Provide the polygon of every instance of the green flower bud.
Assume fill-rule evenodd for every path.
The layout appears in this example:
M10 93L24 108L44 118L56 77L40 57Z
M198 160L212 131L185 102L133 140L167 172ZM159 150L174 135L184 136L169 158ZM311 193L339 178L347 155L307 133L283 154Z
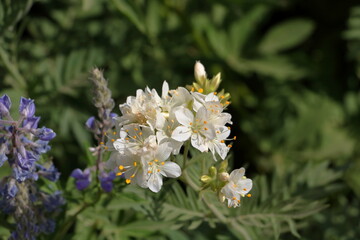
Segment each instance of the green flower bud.
M212 166L209 168L209 173L212 178L213 178L217 175L217 171L216 167Z
M203 175L203 177L202 175L200 179L201 181L202 182L205 184L209 183L213 180L212 179L211 177L207 175Z
M220 164L219 171L220 173L225 172L227 172L228 164L228 160L227 159L223 160Z

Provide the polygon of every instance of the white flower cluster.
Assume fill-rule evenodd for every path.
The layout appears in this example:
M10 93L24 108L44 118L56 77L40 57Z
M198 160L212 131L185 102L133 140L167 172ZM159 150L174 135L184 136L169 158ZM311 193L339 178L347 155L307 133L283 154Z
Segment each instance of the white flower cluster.
M223 112L224 106L215 92L205 95L199 92L192 92L182 87L170 91L166 80L163 84L161 97L154 89L137 90L136 95L128 97L126 103L119 105L122 115L116 119L118 128L106 146L113 151L107 166L118 170L117 174L125 177L127 183L134 183L142 187L147 188L154 192L160 191L163 183L162 177L175 178L181 176L181 169L178 164L170 160L170 154L177 155L185 141L190 141L192 146L202 152L211 151L214 159L218 156L224 160L230 148L225 143L230 133L230 128L225 125L231 123L231 114Z

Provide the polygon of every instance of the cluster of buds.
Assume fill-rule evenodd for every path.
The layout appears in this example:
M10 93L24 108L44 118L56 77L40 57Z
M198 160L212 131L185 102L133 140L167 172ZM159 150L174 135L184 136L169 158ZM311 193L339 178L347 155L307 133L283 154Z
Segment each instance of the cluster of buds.
M202 188L204 190L209 188L213 191L217 193L220 201L223 202L226 200L229 208L232 207L236 208L236 207L240 206L241 198L246 196L251 198L251 194L249 192L252 188L252 180L245 176L245 169L243 168L233 170L230 174L227 171L228 164L227 159L220 164L219 169L213 166L209 168L209 172L208 175L203 175L200 179L203 185Z
M90 79L93 84L93 102L98 111L98 119L94 116L90 117L86 122L86 126L93 134L98 143L96 147L89 149L97 159L96 166L91 166L83 170L79 169L73 170L71 176L75 178L76 188L79 190L84 190L91 184L92 176L92 172L95 172L100 182L101 188L106 192L110 192L113 187L113 181L116 177L115 172L105 172L102 161L103 147L105 139L105 135L109 133L114 128L115 124L114 118L118 115L112 112L114 105L114 101L111 96L111 92L108 86L108 82L104 77L102 71L95 67L91 72Z
M222 80L221 79L221 73L219 73L212 78L213 79L208 79L207 74L203 65L198 61L195 63L194 72L195 79L196 81L191 85L187 85L187 89L193 92L196 91L204 94L208 94L212 92L216 92ZM230 103L230 94L225 92L224 88L220 91L216 93L220 101L223 105L228 106Z
M7 163L12 171L11 175L2 178L0 182L0 210L7 214L12 215L15 220L15 228L10 239L34 239L39 233L49 233L53 231L55 226L54 222L50 217L53 213L57 211L64 201L60 192L50 193L40 190L36 183L40 176L54 182L58 180L60 174L54 166L50 163L42 163L41 155L50 150L49 141L57 135L50 129L45 127L39 128L38 125L40 117L35 116L35 105L33 100L24 98L20 100L19 112L20 116L18 120L14 120L10 114L11 102L10 98L6 94L0 98L0 167Z

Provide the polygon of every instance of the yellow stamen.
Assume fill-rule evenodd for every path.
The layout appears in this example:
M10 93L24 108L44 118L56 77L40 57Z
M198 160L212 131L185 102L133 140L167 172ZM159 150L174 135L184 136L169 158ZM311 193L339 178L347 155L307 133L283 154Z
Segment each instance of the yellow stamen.
M120 169L118 170L123 170L124 168L123 164L122 166L121 164L118 168Z
M252 195L251 194L247 194L247 197L251 197Z
M151 162L147 163L151 166L153 163L154 162Z
M230 144L227 146L230 148L233 146Z
M226 97L222 96L219 98L223 99Z
M189 125L193 125L192 121L191 123L190 121Z
M231 103L228 101L226 101L226 104L229 105Z
M129 184L131 183L131 180L130 179L126 179L126 183Z
M116 135L118 133L114 131L113 134L114 135Z
M162 162L161 161L161 165L164 165L166 163Z
M198 133L198 131L196 130L193 131L194 133Z
M134 178L135 177L134 173L132 176L131 174L131 178Z
M108 147L106 146L103 148L106 150L108 150Z
M104 142L100 142L100 145L104 145Z
M138 138L136 137L138 136L133 136L134 139Z
M191 89L191 92L195 92L193 91L195 90L193 86Z
M153 172L149 170L148 173L151 174Z
M116 139L111 139L112 142L116 141L114 140Z
M205 124L207 124L207 121L202 122Z
M233 200L237 200L237 198L235 197L232 198Z
M134 128L135 132L136 131L140 130L138 128Z
M222 140L219 142L223 143L226 141Z
M242 190L247 191L247 189L245 188Z
M160 160L156 159L155 158L154 162L158 162Z
M125 140L129 140L128 136L126 139L125 137Z
M160 172L160 169L157 169L157 172Z
M204 127L204 130L208 130L208 128Z
M143 133L141 132L139 132L140 137Z
M124 173L121 172L116 173L117 176L120 176Z
M214 92L214 95L217 95L217 92Z
M237 138L235 135L233 139L236 140Z
M137 166L137 162L133 162L133 165L136 167Z
M201 88L197 91L200 93L203 93L204 90Z

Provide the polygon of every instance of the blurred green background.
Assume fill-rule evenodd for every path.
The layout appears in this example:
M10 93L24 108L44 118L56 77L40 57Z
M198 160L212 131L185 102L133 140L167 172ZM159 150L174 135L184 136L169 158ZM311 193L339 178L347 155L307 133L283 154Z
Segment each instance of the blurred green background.
M53 160L62 173L62 181L65 182L73 168L88 166L87 148L95 144L83 125L88 117L97 114L91 103L91 85L87 78L91 68L95 66L104 69L116 103L123 103L128 95L134 95L136 90L147 86L160 90L163 80L167 80L172 88L189 84L193 81L193 64L199 59L205 66L210 77L221 71L223 80L221 87L232 94L232 103L229 109L233 116L234 125L232 129L237 138L233 148L233 167L247 166L249 177L256 177L258 182L254 187L267 202L263 212L281 205L283 201L299 196L304 202L304 210L316 200L326 204L326 208L297 225L297 232L293 227L293 222L271 226L255 226L251 236L267 236L269 230L282 239L293 239L299 233L303 239L360 239L360 150L360 5L358 1L292 0L205 0L201 1L179 0L43 0L39 1L23 0L0 0L0 92L8 94L16 102L20 96L26 96L36 100L37 114L42 117L41 124L51 128L57 133L52 150ZM303 216L294 216L291 221L297 222ZM272 213L271 217L278 218L283 216ZM228 239L222 234L218 239Z

